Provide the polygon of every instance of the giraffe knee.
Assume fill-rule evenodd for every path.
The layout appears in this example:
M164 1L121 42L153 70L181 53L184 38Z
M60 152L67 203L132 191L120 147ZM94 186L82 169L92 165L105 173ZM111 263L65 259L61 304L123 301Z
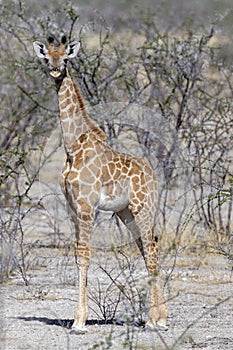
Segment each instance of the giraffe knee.
M79 265L89 265L90 257L90 249L87 245L83 245L77 244L77 246L75 252L76 260L78 264Z

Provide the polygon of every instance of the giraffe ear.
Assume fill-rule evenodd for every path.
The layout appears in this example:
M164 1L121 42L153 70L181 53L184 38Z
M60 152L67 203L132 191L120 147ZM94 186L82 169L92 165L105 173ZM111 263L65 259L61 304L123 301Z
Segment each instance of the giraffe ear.
M33 43L34 50L37 56L42 59L45 58L45 54L46 55L48 51L46 47L43 43L36 41L34 42Z
M68 58L72 58L76 57L80 46L80 43L78 42L73 42L69 44L68 43L66 50L66 51Z

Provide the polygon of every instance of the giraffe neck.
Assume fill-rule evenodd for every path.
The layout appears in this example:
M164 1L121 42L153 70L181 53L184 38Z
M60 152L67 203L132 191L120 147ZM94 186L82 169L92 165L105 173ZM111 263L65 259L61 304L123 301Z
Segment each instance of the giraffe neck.
M81 136L89 132L95 133L97 137L105 141L106 135L87 115L83 99L77 84L67 70L64 75L63 80L57 83L59 105L60 111L60 118L62 130L66 152L69 154L73 153L77 142Z

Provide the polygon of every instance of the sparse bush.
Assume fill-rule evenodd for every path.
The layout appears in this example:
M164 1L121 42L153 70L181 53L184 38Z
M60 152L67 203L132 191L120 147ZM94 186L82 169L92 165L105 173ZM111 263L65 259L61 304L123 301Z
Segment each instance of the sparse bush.
M148 310L147 299L148 295L147 290L147 286L150 282L144 277L145 270L142 276L135 275L136 268L139 258L131 258L126 256L125 253L115 251L114 254L116 261L116 267L111 269L106 265L98 265L102 275L101 280L97 279L97 285L94 289L92 285L89 291L89 298L96 307L92 309L99 319L102 314L102 319L106 321L114 321L118 323L133 325L144 325L144 316ZM124 304L123 309L121 304Z
M33 40L43 40L50 33L59 41L61 31L67 34L70 40L77 39L81 42L80 56L71 64L72 73L78 80L92 116L107 133L109 143L117 149L139 154L147 158L159 175L159 196L158 229L162 234L163 242L167 242L167 237L174 239L166 249L180 243L187 245L190 241L209 242L213 232L215 241L228 241L232 227L232 140L230 131L232 127L232 68L221 54L221 36L216 34L217 22L210 28L201 27L194 32L190 23L184 23L178 34L156 27L154 16L142 18L142 27L131 22L125 36L112 31L101 15L86 25L80 25L78 9L71 3L56 8L56 4L51 4L53 11L39 14L29 13L30 8L21 2L5 2L1 8L1 33L4 38L1 42L0 62L2 67L1 88L2 101L0 123L2 130L0 141L1 145L0 175L1 189L1 238L4 254L1 280L8 277L17 265L26 277L26 249L24 220L35 210L44 210L44 197L33 189L37 188L38 175L45 163L50 161L49 156L41 162L40 155L52 130L56 127L58 110L55 89L52 82L44 75L44 65L33 56L32 45ZM64 234L58 228L59 220L55 225L58 238ZM224 36L224 46L229 39ZM136 31L131 33L130 26ZM52 241L57 243L61 238ZM133 36L138 38L132 42Z

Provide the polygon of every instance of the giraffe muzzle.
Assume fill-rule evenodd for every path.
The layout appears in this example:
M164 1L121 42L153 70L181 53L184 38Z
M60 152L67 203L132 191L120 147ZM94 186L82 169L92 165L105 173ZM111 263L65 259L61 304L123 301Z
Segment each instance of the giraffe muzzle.
M59 68L52 68L50 71L50 75L55 78L59 77L61 74L61 72Z

